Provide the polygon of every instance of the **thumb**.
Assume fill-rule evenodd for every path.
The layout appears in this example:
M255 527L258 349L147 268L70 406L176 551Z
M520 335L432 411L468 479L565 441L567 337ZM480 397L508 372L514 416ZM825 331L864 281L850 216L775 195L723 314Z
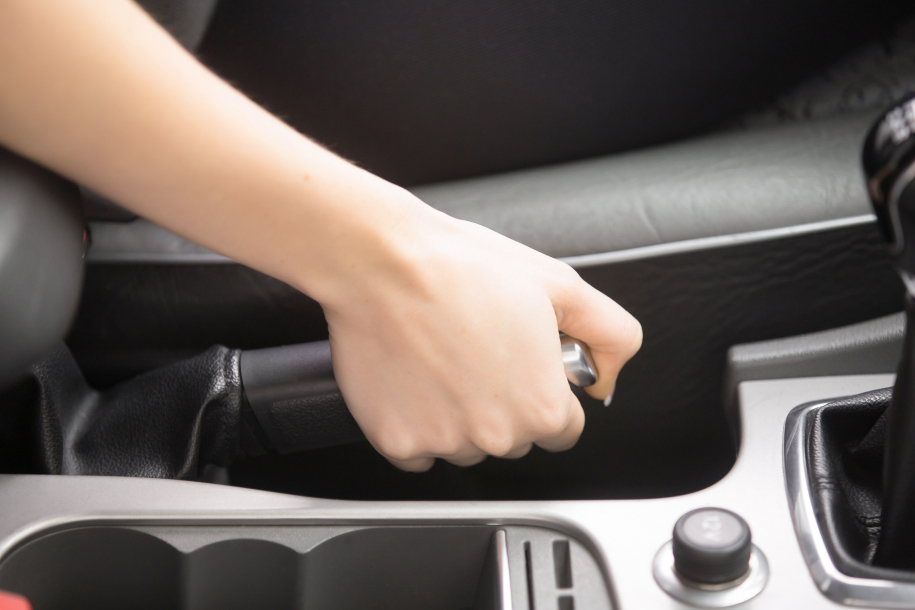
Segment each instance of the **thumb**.
M598 381L584 390L592 397L603 400L613 391L620 371L627 361L638 352L642 342L642 329L638 321L617 303L585 282L576 273L577 281L566 283L554 291L551 298L556 313L559 330L588 344L597 370Z

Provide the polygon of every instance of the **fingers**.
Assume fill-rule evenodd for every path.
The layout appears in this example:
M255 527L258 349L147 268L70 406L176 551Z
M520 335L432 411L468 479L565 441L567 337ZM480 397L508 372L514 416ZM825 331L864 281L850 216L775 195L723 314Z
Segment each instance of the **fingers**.
M560 428L559 432L546 437L538 438L533 442L525 441L520 436L511 449L490 447L488 452L477 446L484 443L473 443L468 440L459 450L443 454L432 451L419 454L415 457L409 457L401 453L401 458L392 457L389 452L380 451L393 465L402 470L413 472L425 472L432 467L436 458L441 458L456 466L465 467L472 466L481 462L492 454L505 459L518 459L528 454L535 444L548 451L555 452L567 450L576 444L583 430L585 419L584 412L578 399L571 391L567 390L565 411L567 415L564 425L558 426L552 423L553 429Z
M400 460L385 456L394 466L402 470L410 472L424 472L428 470L434 465L435 459L431 457L415 458L417 459Z
M506 459L518 459L528 454L533 447L533 443L526 443L528 444L523 444L517 447L502 457Z
M382 455L397 468L411 472L425 472L431 468L436 458L440 458L456 466L467 467L478 464L491 455L506 459L518 459L528 454L535 443L522 441L519 436L518 444L506 452L491 447L489 454L468 439L461 448L448 453L438 453L433 450L411 457L406 456L398 458L382 451ZM568 420L559 434L543 440L542 445L552 451L561 451L574 445L582 430L584 419L580 404L574 395L569 392L571 399ZM436 443L430 443L433 447Z
M584 390L592 397L603 400L613 391L620 371L627 361L637 353L642 344L642 329L638 321L614 301L582 280L572 271L575 277L570 277L566 271L566 278L555 287L551 298L557 313L559 330L588 344L597 369L598 381Z
M437 457L457 466L466 467L480 463L490 455L510 459L518 459L528 454L534 444L548 451L555 452L567 450L576 444L584 428L585 416L580 401L570 389L557 359L549 381L543 379L537 390L525 392L526 397L515 395L514 400L493 402L480 409L475 417L464 418L460 431L450 433L427 425L418 430L402 424L385 426L374 445L395 467L412 472L422 472L430 469ZM551 349L546 349L544 359L548 359Z
M443 459L456 466L466 467L475 465L485 460L488 456L484 452L480 451L473 455L465 457L448 457Z
M396 467L402 470L410 472L424 472L430 469L434 463L435 458L419 458L411 460L399 460L391 458L386 458ZM438 456L452 464L459 467L467 467L475 465L485 460L489 455L480 450L476 450L459 456ZM504 459L518 459L528 454L533 447L533 443L527 443L517 447L508 453L500 457ZM553 451L560 451L564 449L549 449ZM575 445L573 441L568 447Z
M585 421L585 415L582 407L579 401L571 391L568 392L569 408L569 418L567 424L559 434L538 440L535 444L548 451L555 452L564 451L573 447L577 442L583 430Z
M427 471L438 457L462 468L480 463L489 455L513 459L523 457L535 445L552 452L568 450L578 442L585 424L585 412L575 395L570 391L562 370L556 328L589 344L598 375L597 383L586 391L593 397L602 399L614 389L619 371L641 346L642 333L640 324L615 302L586 283L569 267L557 262L555 267L547 263L546 298L539 301L539 308L531 307L530 319L507 318L495 335L490 328L484 334L448 344L447 357L432 359L433 363L446 362L457 353L464 357L460 375L449 375L454 366L436 366L427 377L437 383L409 378L409 392L397 393L391 401L393 414L367 423L366 436L395 467L414 472ZM395 370L412 370L417 364L411 360L412 354L424 354L430 348L424 338L404 352L409 366L398 364ZM479 346L488 344L498 335L501 348L483 352L486 366L481 365ZM384 358L374 358L374 366L385 362ZM538 303L535 295L525 303ZM500 374L509 369L512 375Z

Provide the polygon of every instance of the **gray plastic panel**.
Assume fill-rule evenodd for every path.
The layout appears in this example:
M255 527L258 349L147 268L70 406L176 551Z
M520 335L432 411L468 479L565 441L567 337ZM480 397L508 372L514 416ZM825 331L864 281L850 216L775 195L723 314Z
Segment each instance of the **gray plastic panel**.
M75 186L52 173L8 151L0 149L0 347L0 386L10 381L47 352L66 334L75 313L83 280L84 227L78 192Z
M631 153L416 188L415 194L432 206L455 217L481 224L553 257L572 257L645 248L869 216L871 212L860 175L858 158L861 140L875 114L867 112L780 126L733 131ZM140 220L127 223L92 222L93 246L87 259L91 262L225 263L230 261L147 222Z
M770 379L860 374L895 374L901 355L905 331L905 318L903 312L835 329L780 339L733 346L728 352L724 399L730 411L735 408L737 387L742 381Z
M113 221L115 222L97 221L88 223L92 239L86 260L91 263L143 263L182 264L234 263L234 261L187 240L145 219L137 219L127 222Z
M611 601L608 596L601 573L587 550L577 541L549 530L538 528L509 528L508 533L509 552L512 562L513 599L518 600L529 600L529 594L533 592L534 604L516 603L515 609L562 609L566 607L597 610L611 607ZM515 576L522 566L530 577L522 579ZM568 555L558 555L553 551L556 546L567 550ZM559 570L566 572L567 580L556 578ZM530 586L528 590L520 589L519 583Z
M875 114L868 112L768 128L731 131L676 144L591 160L419 188L413 191L428 204L453 216L479 223L551 256L562 257L592 254L722 235L729 235L862 215L871 212L860 174L859 147Z

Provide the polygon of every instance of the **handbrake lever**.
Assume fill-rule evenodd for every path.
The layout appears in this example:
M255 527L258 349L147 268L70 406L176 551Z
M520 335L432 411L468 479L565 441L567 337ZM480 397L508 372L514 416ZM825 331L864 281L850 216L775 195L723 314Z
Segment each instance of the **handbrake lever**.
M253 415L266 437L258 440L283 454L362 441L366 439L347 407L334 377L329 340L287 346L243 351L240 360L241 381L247 409ZM597 381L596 368L588 346L581 340L562 334L560 338L562 359L567 378L577 387L588 387Z

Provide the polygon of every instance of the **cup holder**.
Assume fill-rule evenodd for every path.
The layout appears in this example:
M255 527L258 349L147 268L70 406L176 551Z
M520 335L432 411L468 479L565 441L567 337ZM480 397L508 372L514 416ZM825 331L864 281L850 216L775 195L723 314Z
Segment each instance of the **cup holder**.
M305 555L305 608L450 608L461 609L473 607L476 593L493 533L493 528L459 527L430 531L426 528L383 528L355 531L340 535L320 545Z
M181 595L182 554L173 546L151 535L126 528L92 527L64 531L48 535L26 545L15 552L0 567L0 589L24 595L31 601L34 610L47 609L131 608L137 610L175 608Z
M184 586L181 602L177 607L198 609L271 608L281 609L295 608L298 595L299 567L299 556L294 550L275 542L251 539L237 539L212 543L184 556L181 574Z
M0 561L0 588L26 596L36 610L178 609L182 610L301 609L314 610L361 609L521 610L566 607L574 597L581 607L610 609L610 596L594 558L577 542L554 531L534 527L469 525L373 526L148 525L128 526L82 526L45 534L19 546Z

